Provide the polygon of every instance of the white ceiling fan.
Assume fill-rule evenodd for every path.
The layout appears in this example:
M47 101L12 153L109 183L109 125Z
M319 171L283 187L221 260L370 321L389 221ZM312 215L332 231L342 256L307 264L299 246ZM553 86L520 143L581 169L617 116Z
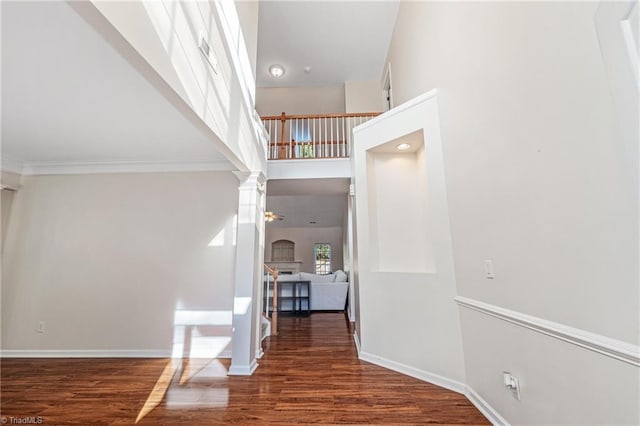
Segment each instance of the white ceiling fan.
M265 221L268 222L272 222L276 220L284 220L284 217L286 216L276 214L276 213L270 211L266 211L268 212L265 212Z

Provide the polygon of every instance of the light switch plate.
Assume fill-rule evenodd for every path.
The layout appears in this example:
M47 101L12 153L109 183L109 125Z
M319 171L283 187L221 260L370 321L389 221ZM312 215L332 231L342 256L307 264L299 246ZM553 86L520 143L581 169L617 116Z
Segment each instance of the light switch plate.
M486 260L484 261L485 273L485 278L490 279L494 279L495 277L492 260Z

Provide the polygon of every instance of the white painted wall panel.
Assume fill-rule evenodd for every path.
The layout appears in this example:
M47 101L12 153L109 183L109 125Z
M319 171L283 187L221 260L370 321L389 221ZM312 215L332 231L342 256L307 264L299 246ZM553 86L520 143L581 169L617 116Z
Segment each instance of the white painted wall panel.
M283 111L287 114L336 114L345 112L345 92L343 86L329 86L325 87L293 87L271 88L261 87L256 90L256 110L262 116L280 115Z
M392 69L394 96L396 105L437 86L458 290L464 296L634 344L640 337L638 253L638 145L622 142L594 19L599 3L546 2L489 3L485 2L403 2L400 9L388 57ZM462 311L467 382L514 424L638 424L638 369L600 355L524 330L511 331L507 325ZM515 369L526 387L521 402L516 402L500 383L502 370ZM597 399L586 393L599 389L614 389L620 400ZM494 260L495 280L484 279L484 259ZM637 133L637 93L631 84L624 93L635 98L635 128Z
M369 81L345 81L345 112L349 113L370 112L379 112L383 110L382 97L382 86L379 80L373 80Z
M23 187L15 194L2 260L2 350L141 350L172 351L175 338L181 332L174 322L176 311L213 311L230 315L233 304L235 245L235 216L237 209L238 179L229 172L205 172L197 173L33 176L23 177ZM35 332L39 320L46 321L45 334ZM216 331L230 337L230 322L226 329Z
M437 378L438 383L459 391L464 378L462 343L458 311L454 300L456 289L439 130L436 93L432 92L400 109L388 112L355 129L353 158L355 185L355 203L357 212L357 255L356 259L359 327L357 331L361 346L360 354L364 359L422 377ZM396 192L404 192L402 196L391 195L391 186L381 193L376 186L399 184L394 175L406 173L404 161L375 171L373 151L383 145L413 133L424 135L425 154L419 153L412 160L414 184L409 187L395 187ZM409 257L422 256L425 263L433 263L428 272L417 272L405 264L396 264L393 272L383 271L380 266L378 246L386 241L392 249L401 250L406 242L414 240L415 228L419 222L427 229L427 244L433 247L434 259L428 259L424 250L410 245ZM373 225L382 220L391 220L380 207L383 203L403 213L403 219L414 227L398 227L395 234L382 232ZM418 209L412 196L419 198L426 196L429 201L424 209ZM417 159L425 161L425 171L418 172Z

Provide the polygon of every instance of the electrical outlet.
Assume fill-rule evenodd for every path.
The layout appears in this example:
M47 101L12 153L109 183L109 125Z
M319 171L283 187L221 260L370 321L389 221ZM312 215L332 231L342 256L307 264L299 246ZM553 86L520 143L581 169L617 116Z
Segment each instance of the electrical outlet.
M37 325L36 333L44 333L45 331L45 322L43 321L39 321Z
M504 371L503 374L503 382L506 388L511 390L513 397L519 400L521 399L520 394L519 380L508 372Z

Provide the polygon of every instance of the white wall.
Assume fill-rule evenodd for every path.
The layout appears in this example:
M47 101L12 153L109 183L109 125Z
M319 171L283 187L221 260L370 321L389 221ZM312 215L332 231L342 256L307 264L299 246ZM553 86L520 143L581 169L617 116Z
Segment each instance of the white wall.
M639 321L637 143L631 152L621 144L594 22L597 3L522 2L494 3L402 2L389 52L396 105L437 86L458 289L460 295L636 345L640 336ZM550 424L639 423L638 368L517 327L461 307L468 384L514 424ZM502 370L508 370L522 379L522 401L516 401L501 383ZM484 279L483 260L493 259L496 277L492 280ZM626 93L635 94L637 109L637 92L630 86ZM616 392L599 392L595 390L616 388Z
M284 112L288 114L354 113L363 112L377 112L382 111L382 91L380 81L347 81L344 86L271 88L261 87L256 90L256 109L261 116L278 115Z
M295 242L295 261L302 261L301 270L305 272L313 273L315 268L314 255L314 243L329 243L332 247L332 271L343 269L343 232L341 227L320 227L314 228L310 227L298 228L271 228L267 225L266 229L265 244L265 261L271 261L271 246L272 242L283 239Z
M258 88L256 92L256 110L260 116L280 115L283 111L287 114L311 114L334 113L345 113L345 92L343 86L328 86L326 87L264 88Z
M441 146L439 136L437 98L434 92L409 106L390 111L354 129L353 157L357 222L357 286L359 305L357 317L360 321L357 331L361 346L359 354L361 358L435 383L457 391L463 391L465 379L461 331L458 310L454 300L456 288ZM398 141L406 138L421 142L418 151L412 154L400 153L395 148Z
M235 0L235 4L247 51L254 79L255 81L256 75L257 52L258 38L258 28L259 6L259 0Z
M227 343L230 339L230 323L233 304L235 248L235 216L238 204L238 179L229 172L25 176L21 188L15 197L2 260L2 350L93 350L108 355L114 350L138 351L142 355L169 355L176 344L196 344L195 340L181 341L181 329L173 323L176 311L193 310L209 311L221 324L195 330L211 350L216 335ZM36 333L37 321L45 321L45 333Z
M426 177L424 153L424 146L419 153L402 154L390 153L374 153L370 151L368 155L369 193L369 209L370 213L369 228L371 239L371 267L378 272L435 272L435 266L433 250L427 230L426 215L427 210ZM397 245L397 237L401 235L402 243Z
M379 112L383 110L382 95L382 86L379 80L374 80L370 81L346 81L344 89L345 91L345 112L350 113L373 112Z

